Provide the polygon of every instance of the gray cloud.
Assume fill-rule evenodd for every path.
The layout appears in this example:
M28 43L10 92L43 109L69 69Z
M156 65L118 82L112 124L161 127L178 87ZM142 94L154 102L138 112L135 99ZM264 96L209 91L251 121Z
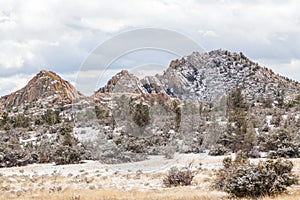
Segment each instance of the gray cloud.
M121 32L131 30L135 28L151 27L171 29L179 32L191 38L208 50L221 48L239 52L241 51L251 59L255 60L279 73L293 78L300 81L300 77L294 74L300 74L299 62L300 58L300 5L297 0L281 1L258 1L218 0L213 1L203 0L175 1L163 0L146 1L96 0L76 1L78 0L49 1L29 0L25 1L19 0L1 0L0 5L0 77L8 82L11 81L13 87L8 90L1 86L0 95L4 95L9 91L20 87L12 82L25 77L34 74L41 69L48 69L53 70L60 74L75 74L89 54L98 45ZM132 67L137 66L136 58L128 56L126 63L132 63ZM145 54L139 60L147 59ZM164 57L160 62L155 63L164 63ZM174 45L179 45L174 40ZM137 62L142 66L142 61Z

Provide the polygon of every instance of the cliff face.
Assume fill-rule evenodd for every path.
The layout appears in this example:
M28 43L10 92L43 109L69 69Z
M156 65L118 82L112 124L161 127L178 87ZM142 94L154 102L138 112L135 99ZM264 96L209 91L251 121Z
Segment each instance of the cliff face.
M44 99L51 100L51 99L58 103L64 102L65 103L71 103L76 100L82 96L69 82L64 80L54 72L44 70L41 71L29 81L27 85L23 88L9 95L2 97L1 99L5 107L10 107L19 106L24 103L29 103L40 100Z
M171 61L169 68L165 71L163 75L148 76L140 80L126 71L120 72L111 79L106 86L100 89L99 92L128 93L148 94L165 93L173 97L184 100L210 102L222 96L227 94L235 88L239 87L243 89L243 93L248 101L255 102L263 99L270 98L275 99L281 96L288 98L299 92L299 83L288 79L274 73L269 69L262 67L250 60L241 53L234 53L224 50L217 50L206 53L195 53L178 60Z
M146 76L145 78L141 79L141 81L143 85L144 89L145 87L147 91L149 94L166 94L166 92L164 88L164 86L161 81L160 82L159 76Z
M160 76L160 80L163 84L165 89L169 95L183 99L203 101L210 101L222 95L227 94L234 88L238 87L242 88L245 96L248 100L253 101L262 98L274 98L280 94L290 95L299 90L299 84L284 77L275 74L270 70L260 66L250 60L241 53L237 54L222 50L218 50L205 53L194 53L191 55L171 62L170 66L162 76Z

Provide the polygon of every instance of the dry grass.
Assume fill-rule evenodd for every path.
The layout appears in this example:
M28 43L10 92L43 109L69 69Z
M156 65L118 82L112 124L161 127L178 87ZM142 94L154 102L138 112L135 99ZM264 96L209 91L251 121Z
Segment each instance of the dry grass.
M264 200L299 200L300 198L300 193L295 193L297 194L282 195L281 195L277 197L268 197L262 199Z
M162 190L144 191L146 192L138 191L132 191L110 190L67 190L60 192L55 193L43 192L34 192L26 193L22 195L18 196L15 194L0 195L0 200L21 200L32 199L55 200L103 200L123 199L134 200L148 200L146 199L155 200L157 199L162 200L167 200L171 199L178 200L190 199L199 200L215 200L224 198L225 194L220 192L214 191L203 192L194 190L194 191L184 188L174 188L167 190Z
M125 200L123 199L130 200L189 200L213 200L228 199L228 196L224 193L216 191L203 191L191 190L187 188L182 187L180 188L176 188L165 190L141 191L132 191L110 190L67 190L60 192L53 193L45 192L30 192L23 194L19 196L15 194L5 194L7 195L0 194L0 200L26 200L30 199L55 200ZM298 193L280 195L276 197L265 197L260 200L295 200L300 199L300 192L296 192Z

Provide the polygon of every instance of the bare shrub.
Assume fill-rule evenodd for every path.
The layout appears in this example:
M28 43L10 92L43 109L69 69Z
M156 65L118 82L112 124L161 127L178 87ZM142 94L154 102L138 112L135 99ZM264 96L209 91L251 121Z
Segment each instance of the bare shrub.
M179 186L184 186L191 185L191 183L193 179L196 174L196 171L193 171L191 168L191 164L190 164L186 167L180 168L180 169L176 167L172 167L168 172L167 176L163 179L163 183L166 187Z
M81 158L81 153L78 149L72 148L68 146L65 146L61 145L59 146L58 146L54 154L55 160L55 164L59 165L70 164L75 164L80 162Z

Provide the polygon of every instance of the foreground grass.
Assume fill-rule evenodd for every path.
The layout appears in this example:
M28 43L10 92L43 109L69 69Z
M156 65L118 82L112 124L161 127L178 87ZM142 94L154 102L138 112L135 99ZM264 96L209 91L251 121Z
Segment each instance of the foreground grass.
M295 193L297 194L282 195L278 195L280 196L273 198L275 197L267 197L262 199L265 200L299 200L300 198L300 193Z
M67 190L57 193L41 192L27 193L19 196L15 195L7 195L0 194L0 200L16 200L14 199L23 200L32 199L55 200L121 200L125 199L132 200L192 200L211 200L230 199L226 194L221 192L215 191L199 191L191 190L184 188L174 188L169 190L149 191L144 192L140 191L131 191L109 190L99 190L95 191L87 190ZM276 197L269 197L261 198L261 200L293 200L300 199L300 192L292 194L286 194L280 195Z
M200 191L194 191L184 188L174 188L169 190L149 191L144 192L140 191L132 191L110 190L67 190L56 193L42 192L27 193L17 196L19 195L5 194L7 195L0 194L0 200L5 200L16 199L21 200L32 199L55 200L116 200L120 200L124 199L133 200L137 199L138 200L167 200L171 199L178 200L192 199L196 200L210 200L225 199L226 194L221 192L215 191L210 191L206 192Z
M100 173L94 170L91 172L83 171L78 174L63 176L57 174L44 176L34 176L30 177L21 174L9 176L0 176L0 200L28 200L33 199L40 200L121 200L125 199L132 200L170 200L186 200L190 199L195 200L211 200L230 199L226 193L214 190L210 190L210 186L214 180L215 170L202 170L194 179L195 183L190 187L165 188L160 185L164 174L142 174L138 176L134 173L123 175L118 173L107 176ZM295 200L300 199L300 186L293 186L288 190L289 194L285 194L274 197L270 197L260 198L260 200ZM291 159L295 165L293 171L300 176L300 159ZM57 187L61 186L61 190L51 190L52 187ZM132 188L126 187L134 183L137 187ZM149 185L151 183L157 187L151 189ZM15 170L16 174L20 168L10 169ZM117 183L116 185L111 185L112 182ZM94 177L89 181L88 177ZM90 188L89 186L96 186Z

